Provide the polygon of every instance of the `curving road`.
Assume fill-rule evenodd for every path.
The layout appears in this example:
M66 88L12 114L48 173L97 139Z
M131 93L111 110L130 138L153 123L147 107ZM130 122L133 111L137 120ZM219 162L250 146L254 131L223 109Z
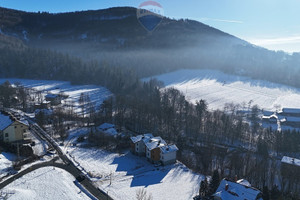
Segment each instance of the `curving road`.
M4 188L6 186L11 183L15 180L35 170L40 168L52 166L55 167L60 168L68 172L76 178L80 175L83 175L81 171L76 167L62 151L56 141L52 138L42 129L35 123L30 120L28 120L30 124L31 131L32 131L42 139L46 141L47 142L49 146L53 147L56 151L59 157L57 157L47 162L36 164L26 169L6 180L1 183L0 184L0 189ZM95 186L92 183L88 178L85 178L84 180L79 183L91 194L96 198L100 200L114 200L106 194L106 193ZM59 158L64 162L62 163L58 163L54 162Z
M81 174L81 171L71 164L68 165L60 163L53 162L59 158L57 157L52 160L47 162L37 164L30 167L24 170L10 178L0 183L0 189L2 189L19 178L31 172L40 168L52 166L55 167L62 169L68 172L76 178L77 177ZM113 200L109 196L95 187L88 179L84 179L80 184L91 194L96 198L102 200Z

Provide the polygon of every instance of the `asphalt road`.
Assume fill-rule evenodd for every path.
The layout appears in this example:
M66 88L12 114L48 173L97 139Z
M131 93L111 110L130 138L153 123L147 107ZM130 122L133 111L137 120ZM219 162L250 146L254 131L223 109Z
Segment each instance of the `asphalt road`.
M72 164L68 165L60 163L56 163L52 160L47 162L37 164L30 167L24 170L10 178L0 183L0 189L2 189L19 178L31 172L40 168L52 166L55 167L62 169L68 172L76 178L77 177L81 174L81 171L79 170L73 165ZM98 189L86 178L81 182L80 183L86 190L96 198L102 200L111 200L113 199L108 196L103 192L102 192Z
M51 167L52 166L58 167L67 171L75 177L75 178L82 174L82 173L69 159L62 151L58 144L43 130L38 126L36 124L32 124L31 126L31 130L38 134L47 141L47 143L53 147L57 152L60 158L64 163L65 164L59 164L55 163L51 165L51 163L49 163ZM111 200L113 199L106 194L106 193L95 186L92 183L88 178L85 178L80 184L87 190L95 197L98 199L103 200Z
M59 158L57 157L50 161L34 165L26 169L6 180L1 183L0 184L0 189L2 189L3 188L17 179L37 169L44 167L54 166L55 167L60 168L68 172L76 178L80 175L83 175L81 171L76 167L62 151L58 144L43 130L40 127L30 120L29 122L30 124L31 130L41 138L47 142L49 146L53 147L56 151L59 157L64 163L58 163L54 162ZM91 194L96 198L100 200L114 200L106 194L106 193L95 186L92 183L88 178L85 178L84 180L79 183Z

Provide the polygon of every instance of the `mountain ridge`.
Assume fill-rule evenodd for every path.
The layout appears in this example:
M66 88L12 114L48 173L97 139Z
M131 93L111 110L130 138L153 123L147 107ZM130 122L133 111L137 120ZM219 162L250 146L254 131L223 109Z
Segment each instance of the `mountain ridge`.
M48 13L32 13L0 8L0 24L1 32L7 36L17 38L29 47L45 49L65 53L79 58L86 62L95 61L102 63L107 63L111 66L116 66L135 70L140 77L147 77L180 69L216 69L228 73L248 76L257 79L261 79L300 87L299 79L300 69L300 54L295 53L291 55L281 52L277 52L254 46L246 41L197 21L185 19L176 20L165 17L156 29L150 33L143 28L136 17L136 8L130 7L119 7L106 9L52 14ZM269 72L277 72L272 74Z

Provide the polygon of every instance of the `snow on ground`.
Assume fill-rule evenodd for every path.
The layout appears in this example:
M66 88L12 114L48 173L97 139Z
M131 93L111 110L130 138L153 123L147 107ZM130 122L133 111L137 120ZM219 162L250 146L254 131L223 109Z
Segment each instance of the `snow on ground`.
M0 178L2 178L4 176L12 169L13 161L15 161L17 157L16 156L15 154L5 152L1 152L3 153L0 153Z
M7 186L0 191L1 195L9 194L8 196L10 200L38 200L42 199L65 200L74 200L76 199L81 200L90 199L85 193L81 192L79 188L74 184L75 178L71 175L63 170L57 168L49 167L44 167L46 168L41 168L23 176Z
M32 88L42 92L44 96L48 93L58 94L58 93L62 92L67 95L69 95L69 97L66 102L69 100L70 101L76 102L75 105L76 106L78 111L78 101L80 97L81 93L88 94L92 103L94 103L98 106L106 99L112 95L112 94L109 90L104 87L93 85L71 85L70 82L62 81L39 80L19 79L11 78L7 78L9 79L0 79L0 84L1 84L8 80L11 84L18 83L19 83L25 87L30 88Z
M152 77L164 82L166 87L173 87L178 89L185 94L188 100L194 103L198 100L203 99L207 101L210 109L223 109L225 104L225 103L246 104L252 99L252 105L258 104L262 108L269 110L276 110L275 105L280 105L283 107L300 108L300 89L294 88L292 87L260 80L254 80L248 77L231 75L215 70L180 70L173 72ZM146 78L145 82L151 78Z
M113 199L120 200L132 200L136 199L135 197L137 189L145 188L148 194L152 194L154 200L163 199L167 200L170 199L183 200L190 199L198 193L201 180L205 177L191 172L187 167L180 163L163 167L155 167L151 164L143 157L134 156L129 151L121 155L113 153L109 153L105 151L97 149L92 149L69 147L68 150L70 154L80 165L87 172L93 176L92 180L102 189L110 195ZM110 183L110 176L111 178L111 186Z

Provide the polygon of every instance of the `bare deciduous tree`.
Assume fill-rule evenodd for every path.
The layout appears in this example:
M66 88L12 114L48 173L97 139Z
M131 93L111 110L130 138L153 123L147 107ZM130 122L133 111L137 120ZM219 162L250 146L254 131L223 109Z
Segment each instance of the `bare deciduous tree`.
M151 194L148 195L146 190L143 188L142 189L138 189L136 192L136 199L139 200L153 200L153 198Z

